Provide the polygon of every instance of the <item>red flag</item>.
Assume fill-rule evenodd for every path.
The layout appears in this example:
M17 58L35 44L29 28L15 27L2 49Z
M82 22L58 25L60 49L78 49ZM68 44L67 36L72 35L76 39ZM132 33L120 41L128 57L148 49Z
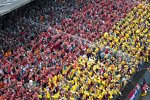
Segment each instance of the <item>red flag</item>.
M129 99L132 99L134 96L135 90L132 90L128 96Z

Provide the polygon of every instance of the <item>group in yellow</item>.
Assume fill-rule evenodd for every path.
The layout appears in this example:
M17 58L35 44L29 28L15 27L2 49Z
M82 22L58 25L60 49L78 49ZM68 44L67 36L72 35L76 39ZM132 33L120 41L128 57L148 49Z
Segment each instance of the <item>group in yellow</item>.
M115 24L109 32L107 32L87 50L87 54L83 55L84 56L79 57L78 61L74 61L71 65L66 67L62 70L62 74L56 75L52 78L49 78L47 88L41 88L40 92L39 93L39 98L42 98L42 92L46 93L45 94L43 98L47 98L49 100L76 100L80 98L80 100L100 100L104 99L111 100L115 95L120 94L120 89L127 84L127 82L131 77L136 70L137 66L141 60L142 62L148 61L148 54L150 50L150 3L146 6L142 4L137 5L139 6L133 8L131 12L129 12L125 18L120 20L119 22ZM120 55L122 56L116 55L120 53L125 54L127 55ZM110 47L104 50L101 49L105 47ZM109 51L106 54L105 51ZM86 55L90 53L90 56ZM99 51L103 51L101 52L99 54ZM113 49L108 49L111 48Z

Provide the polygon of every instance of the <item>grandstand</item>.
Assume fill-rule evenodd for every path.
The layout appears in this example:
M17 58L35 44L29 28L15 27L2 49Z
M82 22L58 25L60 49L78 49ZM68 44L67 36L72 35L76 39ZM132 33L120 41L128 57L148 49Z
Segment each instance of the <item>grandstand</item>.
M143 86L148 83L150 83L150 78L147 76L150 74L147 70L150 66L150 2L145 0L70 0L4 0L0 0L0 75L0 100L79 100L119 100L139 98L141 91L143 92Z

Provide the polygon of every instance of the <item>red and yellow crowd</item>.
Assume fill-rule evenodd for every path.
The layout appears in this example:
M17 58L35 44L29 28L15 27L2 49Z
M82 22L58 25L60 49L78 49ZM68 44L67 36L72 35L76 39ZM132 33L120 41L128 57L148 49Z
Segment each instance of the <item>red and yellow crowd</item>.
M127 82L138 67L139 61L144 60L142 61L148 62L148 56L150 52L150 46L149 48L150 38L149 28L150 22L149 24L150 12L149 13L150 6L145 7L145 6L141 4L136 7L134 7L132 11L128 13L126 17L117 23L113 27L109 32L109 33L106 32L100 39L96 44L87 49L87 54L80 57L79 57L78 61L69 66L65 69L63 69L62 74L54 76L55 77L49 79L48 87L50 87L52 91L56 91L54 93L48 92L46 88L41 89L41 94L44 90L46 94L45 96L48 98L60 99L61 98L65 99L69 98L71 100L75 100L79 98L84 100L88 99L92 100L96 99L103 100L101 99L109 100L113 98L113 96L118 95L116 94L121 94L120 91L123 86L127 84ZM119 53L119 49L121 51L119 55L117 56L118 52ZM109 47L114 49L114 50L107 48ZM42 94L38 96L42 98ZM140 28L141 27L143 23L144 26ZM105 48L102 48L106 46L109 46Z
M0 86L0 94L3 99L9 100L13 99L18 100L39 100L37 99L46 100L56 100L63 99L76 100L80 99L87 100L112 100L116 95L121 94L120 90L125 86L137 69L140 62L148 62L150 53L150 2L146 5L140 4L134 7L132 3L125 0L116 0L118 1L110 0L103 0L101 1L95 0L81 10L76 12L64 19L63 19L61 23L55 25L56 31L49 28L46 32L42 32L36 39L31 40L29 44L16 48L13 52L9 51L0 60L0 79L2 80ZM85 40L90 41L88 44Z

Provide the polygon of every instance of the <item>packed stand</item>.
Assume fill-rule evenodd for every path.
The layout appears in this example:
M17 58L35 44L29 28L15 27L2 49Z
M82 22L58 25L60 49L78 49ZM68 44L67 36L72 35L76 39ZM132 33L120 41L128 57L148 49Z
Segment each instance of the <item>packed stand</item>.
M75 11L71 16L68 16L68 18L62 20L61 24L56 24L55 27L56 29L60 29L64 31L69 34L76 35L83 38L87 39L91 41L94 41L102 35L102 33L108 31L115 22L121 18L123 18L127 13L128 12L135 6L134 2L131 2L127 0L116 0L118 1L110 0L94 0L86 6L83 7L83 9Z
M109 33L106 32L95 45L88 49L87 50L87 54L82 55L84 56L79 57L78 61L74 63L66 68L63 69L62 74L57 75L52 78L49 79L49 84L46 88L41 88L39 98L40 98L67 99L65 98L72 100L81 98L84 99L101 99L99 100L108 99L112 99L115 95L120 94L120 90L121 90L123 86L125 86L130 79L133 74L138 68L138 64L142 61L148 61L149 49L150 51L149 45L150 41L149 30L149 14L150 8L149 6L145 7L145 6L141 4L136 7L129 13L128 13L127 17L118 22L110 31ZM119 56L117 56L117 52L121 51L122 53L126 53L130 57L125 56L122 54ZM137 30L138 26L142 26L143 23L144 26L140 28L142 29L138 29ZM109 47L113 48L115 50L109 50ZM105 46L109 46L105 49L102 47L107 47ZM125 31L123 36L122 31ZM111 33L113 29L115 32ZM144 11L144 13L140 12ZM130 27L130 31L129 29L128 27ZM137 19L139 18L140 20ZM131 33L129 32L132 31ZM113 43L115 44L110 44Z
M123 52L125 52L130 55L135 57L138 61L147 62L149 61L148 58L150 54L150 9L150 5L144 6L146 5L140 4L139 3L138 7L134 7L132 11L127 14L126 18L125 18L118 22L113 26L109 32L109 35L107 32L102 38L107 41L105 45L109 45L112 49L113 48L117 50L121 50Z
M138 8L134 8L128 15L127 13L127 18L123 19L119 21L120 25L124 25L125 33L128 33L130 35L122 35L122 34L117 23L114 27L107 33L101 36L100 41L96 42L89 49L86 43L78 38L73 38L71 34L63 34L60 29L55 30L55 31L50 28L45 32L38 36L38 38L31 39L30 44L16 48L14 51L5 53L4 59L0 59L1 61L0 65L2 66L0 70L2 83L0 86L1 87L0 92L3 98L10 99L36 99L63 99L68 99L72 100L77 99L111 99L117 94L122 94L119 92L124 85L125 85L135 71L140 60L138 54L136 59L132 59L132 56L136 56L137 50L136 44L131 44L126 41L121 39L125 36L129 37L131 35L131 40L139 42L142 40L138 39L135 39L139 37L143 39L140 46L142 47L149 44L149 35L147 30L149 23L149 5L146 9L143 5L139 5ZM136 17L140 16L139 18L143 19L144 28L139 30L134 34L130 33L127 27L130 26L128 21L133 22L133 26L131 26L134 32L139 22ZM122 52L125 52L130 55L127 60L125 55L118 56L118 51L120 48ZM146 36L148 38L139 36L139 31L144 30ZM134 12L138 14L135 17L135 21L132 21L132 16L134 16ZM135 52L132 52L128 47L133 47ZM143 14L140 13L143 8L146 12ZM146 59L144 54L141 59ZM146 47L145 50L149 50L149 47ZM116 44L110 44L114 42L115 40ZM127 46L124 50L123 46ZM62 31L66 31L63 28ZM83 37L79 35L79 37L85 38ZM142 17L145 15L147 17ZM113 50L108 48L113 48ZM94 26L92 23L92 27Z
M6 41L7 43L7 48L5 44L0 44L1 52L5 52L4 53L10 50L5 48L15 49L16 47L24 45L30 43L29 41L30 41L37 37L38 33L39 34L47 28L47 27L41 29L40 23L41 24L45 26L54 25L54 22L60 22L62 18L63 18L70 14L75 10L73 9L81 9L81 7L77 7L74 2L76 1L72 0L71 2L68 1L62 4L57 3L59 2L48 0L35 0L29 4L16 10L0 18L0 32L1 30L0 34L4 35L0 38L1 43L5 43L2 41ZM87 0L86 0L87 2L89 1Z
M124 56L118 57L111 51L110 52L108 48L103 48L100 46L95 48L95 46L87 50L88 53L83 55L84 56L79 57L78 61L69 66L68 67L63 69L62 74L56 75L52 78L50 76L48 86L44 88L42 86L41 88L39 98L56 99L67 99L71 100L78 99L98 99L100 100L107 99L105 100L112 99L114 95L120 94L121 87L125 85L127 83L131 76L135 71L134 67L136 67L133 62L131 63L126 61L121 58ZM110 55L108 57L108 53L109 51Z
M69 25L62 26L60 26L64 28L61 30L65 31L70 34L77 34L77 36L88 39L89 40L95 41L95 37L100 37L101 35L101 30L97 29L101 27L101 25L107 28L107 27L111 27L116 20L124 16L127 11L126 10L122 10L122 6L123 8L125 4L128 4L124 7L129 10L133 5L125 1L120 1L120 5L117 9L117 2L109 3L109 1L105 2L105 0L103 1L97 1L85 0L86 2L87 3L83 3L78 7L74 0L71 2L67 1L63 3L58 4L60 3L54 1L44 0L45 1L40 1L34 2L19 9L1 18L0 30L4 30L3 31L6 35L3 36L5 36L2 40L8 41L8 43L12 43L6 48L10 48L12 44L13 46L11 47L15 47L23 45L28 43L30 42L23 42L26 41L31 41L31 39L36 38L37 34L39 34L43 31L44 28L44 30L48 27L42 28L41 30L41 26L50 26L48 25L56 26L55 28L59 27L60 25L64 25L64 23L69 23L67 24L71 25L70 27L66 27ZM98 11L96 10L102 9L101 4L105 7L102 8L105 10L98 14L91 15L95 12L94 10ZM114 18L109 20L113 20L113 23L106 23L105 21L110 18ZM75 22L71 22L70 24L70 18L71 16L71 20L75 20ZM95 3L97 6L92 9L92 8ZM115 15L116 12L119 12L119 15ZM106 16L107 13L110 13L109 16ZM81 17L85 15L83 14L86 14L86 17ZM74 16L78 16L77 20ZM111 9L112 12L109 12L109 9ZM10 37L10 40L5 38ZM100 18L101 22L99 24L99 20ZM83 22L87 20L90 20L87 22ZM10 49L6 49L5 52L9 50ZM112 8L108 8L108 4L110 7ZM7 17L11 15L13 17ZM79 23L80 27L77 27ZM74 31L78 29L78 32ZM9 35L7 34L11 34L11 38ZM1 45L1 48L3 48L3 45ZM100 3L98 5L98 2L102 2ZM92 3L90 4L88 6L88 3ZM103 15L100 15L102 12ZM94 17L89 17L89 16L93 16ZM16 41L20 41L21 42L16 42ZM103 12L107 12L106 14ZM35 25L35 23L37 24L39 25ZM71 13L76 12L73 14ZM89 13L89 15L87 14L86 13ZM79 34L82 33L83 35ZM91 21L94 20L96 21ZM98 24L93 24L96 23Z
M3 86L1 90L0 90L4 97L4 98L9 99L10 97L14 99L18 99L24 98L22 97L29 98L26 96L29 92L30 98L35 98L32 96L38 97L36 96L35 96L40 86L45 87L48 83L47 81L49 77L53 77L55 74L59 74L61 71L61 69L66 67L71 63L72 63L77 60L77 58L85 53L87 47L88 47L84 41L77 39L72 38L70 35L62 34L55 33L55 32L49 29L48 32L44 32L39 36L39 40L32 40L30 44L26 45L26 47L21 47L14 50L12 54L7 53L5 56L5 59L1 59L1 82L3 82ZM17 92L19 88L23 89L21 91L17 93ZM32 84L33 85L34 82L34 87L30 85ZM19 86L17 84L23 84ZM32 91L35 91L35 93L32 93ZM23 94L19 93L21 92L25 94ZM10 95L13 94L15 95Z

